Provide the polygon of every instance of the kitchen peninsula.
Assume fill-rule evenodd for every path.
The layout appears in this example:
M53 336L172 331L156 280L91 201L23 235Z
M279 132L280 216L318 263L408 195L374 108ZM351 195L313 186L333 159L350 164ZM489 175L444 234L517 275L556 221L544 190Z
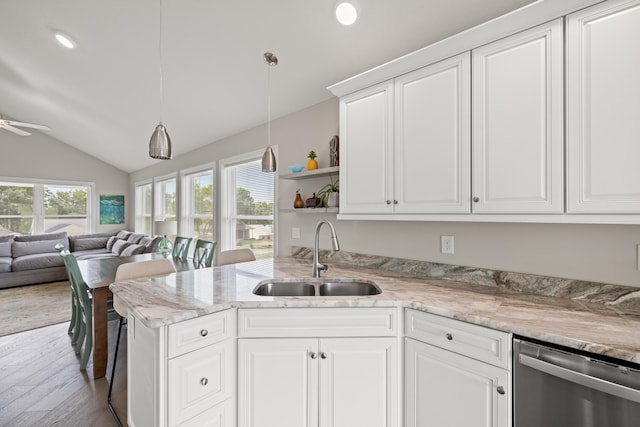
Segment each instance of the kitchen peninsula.
M424 325L436 334L442 329L442 347L450 345L453 352L462 353L466 344L472 361L499 373L487 375L493 408L486 410L502 412L490 415L499 421L495 425L510 425L511 415L511 333L631 362L640 363L640 315L635 311L581 300L526 294L522 292L447 279L446 271L441 278L427 278L385 270L332 265L324 277L366 279L374 282L383 290L380 295L352 296L267 297L254 295L252 291L260 281L272 278L310 280L311 264L308 259L280 258L178 273L162 278L144 279L111 284L110 289L127 303L129 310L129 415L129 425L197 425L205 420L217 420L222 425L264 425L249 422L257 411L262 415L269 411L253 399L255 393L271 389L270 398L279 399L278 392L286 381L278 376L282 366L271 365L281 358L290 366L308 368L299 385L305 388L290 395L300 398L300 411L294 410L298 402L283 402L293 415L305 418L335 416L342 409L331 406L335 400L323 387L334 387L332 392L341 393L330 377L326 380L316 362L330 361L333 349L342 344L362 340L353 348L345 350L343 355L359 351L358 363L367 368L381 368L372 383L385 389L374 398L386 400L382 412L371 411L383 418L369 425L400 426L404 411L401 392L403 369L402 357L403 339ZM356 366L344 364L347 373ZM195 391L190 391L190 380L196 385ZM280 409L272 409L276 416L281 416ZM462 351L454 347L462 341Z

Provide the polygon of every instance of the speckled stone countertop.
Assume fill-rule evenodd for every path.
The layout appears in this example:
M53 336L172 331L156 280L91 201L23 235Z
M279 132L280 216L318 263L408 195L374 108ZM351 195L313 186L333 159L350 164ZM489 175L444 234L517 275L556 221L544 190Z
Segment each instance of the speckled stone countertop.
M520 335L633 362L640 363L640 314L632 310L576 299L529 294L499 287L442 278L421 277L396 271L369 268L332 265L323 277L368 279L378 284L382 290L381 295L329 297L323 296L299 297L273 297L257 296L252 293L255 286L264 279L276 278L311 279L311 263L308 259L292 258L272 259L176 273L165 277L118 282L109 286L112 292L124 300L130 310L148 327L159 327L233 307L407 307Z

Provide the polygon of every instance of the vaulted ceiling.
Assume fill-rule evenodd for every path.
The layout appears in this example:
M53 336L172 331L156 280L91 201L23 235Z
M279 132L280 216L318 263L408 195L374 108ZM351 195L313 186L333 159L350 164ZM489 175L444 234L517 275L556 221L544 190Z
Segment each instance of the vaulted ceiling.
M160 0L0 0L0 114L16 120L44 124L50 127L49 135L129 173L159 162L148 157L149 138L161 116L172 138L175 156L267 122L267 66L263 60L263 52L271 51L279 57L279 65L271 69L272 119L289 114L330 98L328 86L532 2L527 0L358 0L360 18L353 26L342 26L333 17L336 0L162 0L162 70L164 103L160 109ZM77 43L77 49L69 50L59 45L53 36L57 30L68 35ZM0 130L0 145L8 133Z

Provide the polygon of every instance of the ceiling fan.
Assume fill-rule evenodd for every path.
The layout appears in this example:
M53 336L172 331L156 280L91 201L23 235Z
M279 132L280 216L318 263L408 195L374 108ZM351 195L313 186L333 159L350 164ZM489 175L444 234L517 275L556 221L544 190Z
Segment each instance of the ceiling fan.
M21 122L5 119L0 115L0 128L10 131L18 135L23 136L27 136L32 134L30 133L18 128L19 127L23 127L49 131L51 129L47 126L29 123Z

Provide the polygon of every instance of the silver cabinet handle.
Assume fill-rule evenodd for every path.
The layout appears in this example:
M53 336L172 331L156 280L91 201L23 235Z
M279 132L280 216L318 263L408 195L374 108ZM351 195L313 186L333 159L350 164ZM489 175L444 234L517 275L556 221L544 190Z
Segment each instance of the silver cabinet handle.
M473 202L477 202L475 203L479 202L480 198L479 200L479 197L473 197Z
M208 335L208 331L206 329L202 329L200 332L200 334L202 337L206 337Z
M320 354L321 359L327 359L327 357L328 357L326 353L323 352L321 353Z
M200 381L201 385L206 386L208 383L208 379L203 377Z
M316 359L317 357L317 353L313 352L311 352L310 355L311 359Z
M503 386L498 386L497 389L498 394L503 395L505 394L505 390Z
M453 340L453 337L451 333L446 333L446 339L450 341Z

